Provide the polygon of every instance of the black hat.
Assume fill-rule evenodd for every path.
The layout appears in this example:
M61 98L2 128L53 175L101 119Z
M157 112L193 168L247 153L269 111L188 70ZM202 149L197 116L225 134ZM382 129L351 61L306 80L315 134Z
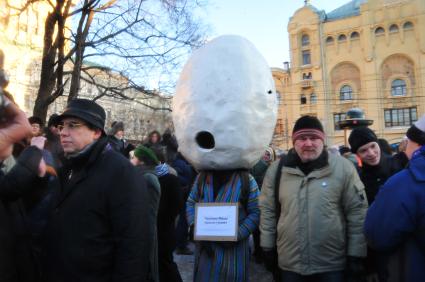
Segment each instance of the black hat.
M303 135L314 135L322 140L324 140L324 136L325 138L323 127L321 123L317 118L318 117L310 116L301 116L296 122L293 129L292 134L292 139L294 143L296 141L295 140L299 138Z
M59 121L59 115L55 113L53 114L49 117L49 118L48 122L47 127L49 127L58 125Z
M343 145L339 147L339 152L342 156L343 155L346 153L351 152L350 148L346 146Z
M425 115L424 115L409 128L406 134L406 135L410 140L415 142L419 144L420 145L425 145Z
M28 118L28 122L31 124L39 124L40 126L41 127L42 127L44 123L43 122L41 118L34 116L32 116Z
M82 99L72 99L68 104L66 108L62 114L58 118L59 121L67 117L75 117L80 119L86 122L95 127L101 129L104 133L104 128L106 116L104 109L99 105L92 100Z
M371 142L378 142L378 139L376 135L370 128L366 127L360 127L353 129L348 139L351 149L352 153L356 153L359 148L364 145Z
M124 123L119 121L114 121L113 123L112 121L111 128L108 133L110 135L114 135L119 131L124 131Z

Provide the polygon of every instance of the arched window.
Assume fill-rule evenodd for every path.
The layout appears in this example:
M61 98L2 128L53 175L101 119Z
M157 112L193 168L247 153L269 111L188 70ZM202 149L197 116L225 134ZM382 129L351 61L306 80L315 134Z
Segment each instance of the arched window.
M352 32L350 37L353 41L353 39L357 39L361 36L360 35L359 33L355 31L356 32Z
M310 103L313 104L317 104L317 95L314 93L313 92L310 96Z
M347 40L345 39L347 39L345 34L342 34L338 36L338 40L339 42L343 42Z
M394 96L406 96L407 92L406 83L404 80L400 79L396 79L392 81L391 86L391 95Z
M301 40L302 46L306 46L310 45L310 43L309 36L307 34L303 34Z
M384 35L385 33L385 29L382 27L377 27L375 30L375 35L379 36L380 35Z
M333 44L334 42L334 38L332 36L328 36L326 39L326 43L329 44Z
M307 99L305 95L303 94L301 94L300 102L302 105L307 103Z
M393 24L389 27L389 31L392 33L394 33L399 31L398 25L394 24Z
M352 87L348 85L345 85L341 87L340 92L340 100L343 101L352 100L353 97L352 96L353 92Z
M403 25L403 29L405 30L408 30L413 29L413 23L409 21L407 23L406 21Z

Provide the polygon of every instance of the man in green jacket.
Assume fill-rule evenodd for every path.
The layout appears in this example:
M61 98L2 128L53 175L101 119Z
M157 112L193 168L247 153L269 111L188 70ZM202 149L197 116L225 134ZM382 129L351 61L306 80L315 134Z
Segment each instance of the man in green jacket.
M362 228L368 206L364 188L353 165L347 160L342 157L334 155L328 155L324 147L325 136L322 125L316 117L304 116L297 120L293 130L292 137L294 148L290 150L280 165L277 161L271 165L266 174L261 191L260 202L261 215L260 219L261 245L265 253L266 267L273 269L273 262L277 261L279 277L280 281L361 281L364 274L362 266L362 258L366 256L366 243L362 232ZM280 170L280 180L275 177L279 166ZM277 179L279 186L274 186ZM278 254L275 259L273 254Z

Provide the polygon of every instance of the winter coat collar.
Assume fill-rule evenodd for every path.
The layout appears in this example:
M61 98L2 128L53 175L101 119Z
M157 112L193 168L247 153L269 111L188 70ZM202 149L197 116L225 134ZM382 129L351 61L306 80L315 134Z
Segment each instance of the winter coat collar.
M408 168L411 173L416 180L419 181L424 182L425 180L425 146L423 146L416 151L415 151L409 164Z
M75 190L74 186L86 178L90 167L98 158L104 151L111 150L106 137L103 137L82 152L74 157L67 159L64 165L61 175L61 184L62 188L57 205L58 206L66 199L73 190Z
M324 149L318 159L307 163L303 163L294 149L291 149L288 153L284 162L284 167L293 169L287 169L289 173L291 170L293 174L297 174L301 176L320 177L331 173L329 163L329 157L327 151Z

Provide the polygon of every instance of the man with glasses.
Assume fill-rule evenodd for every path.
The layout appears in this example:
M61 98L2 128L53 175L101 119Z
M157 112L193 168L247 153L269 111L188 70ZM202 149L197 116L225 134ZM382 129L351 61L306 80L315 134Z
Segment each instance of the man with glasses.
M111 281L144 281L147 276L148 263L149 239L153 224L148 221L146 186L144 180L137 175L130 162L110 147L104 131L105 117L105 110L93 101L82 99L75 99L70 102L64 112L59 117L60 140L65 154L65 161L59 175L61 186L54 196L51 218L46 230L46 237L44 269L44 282L87 281L96 282Z

